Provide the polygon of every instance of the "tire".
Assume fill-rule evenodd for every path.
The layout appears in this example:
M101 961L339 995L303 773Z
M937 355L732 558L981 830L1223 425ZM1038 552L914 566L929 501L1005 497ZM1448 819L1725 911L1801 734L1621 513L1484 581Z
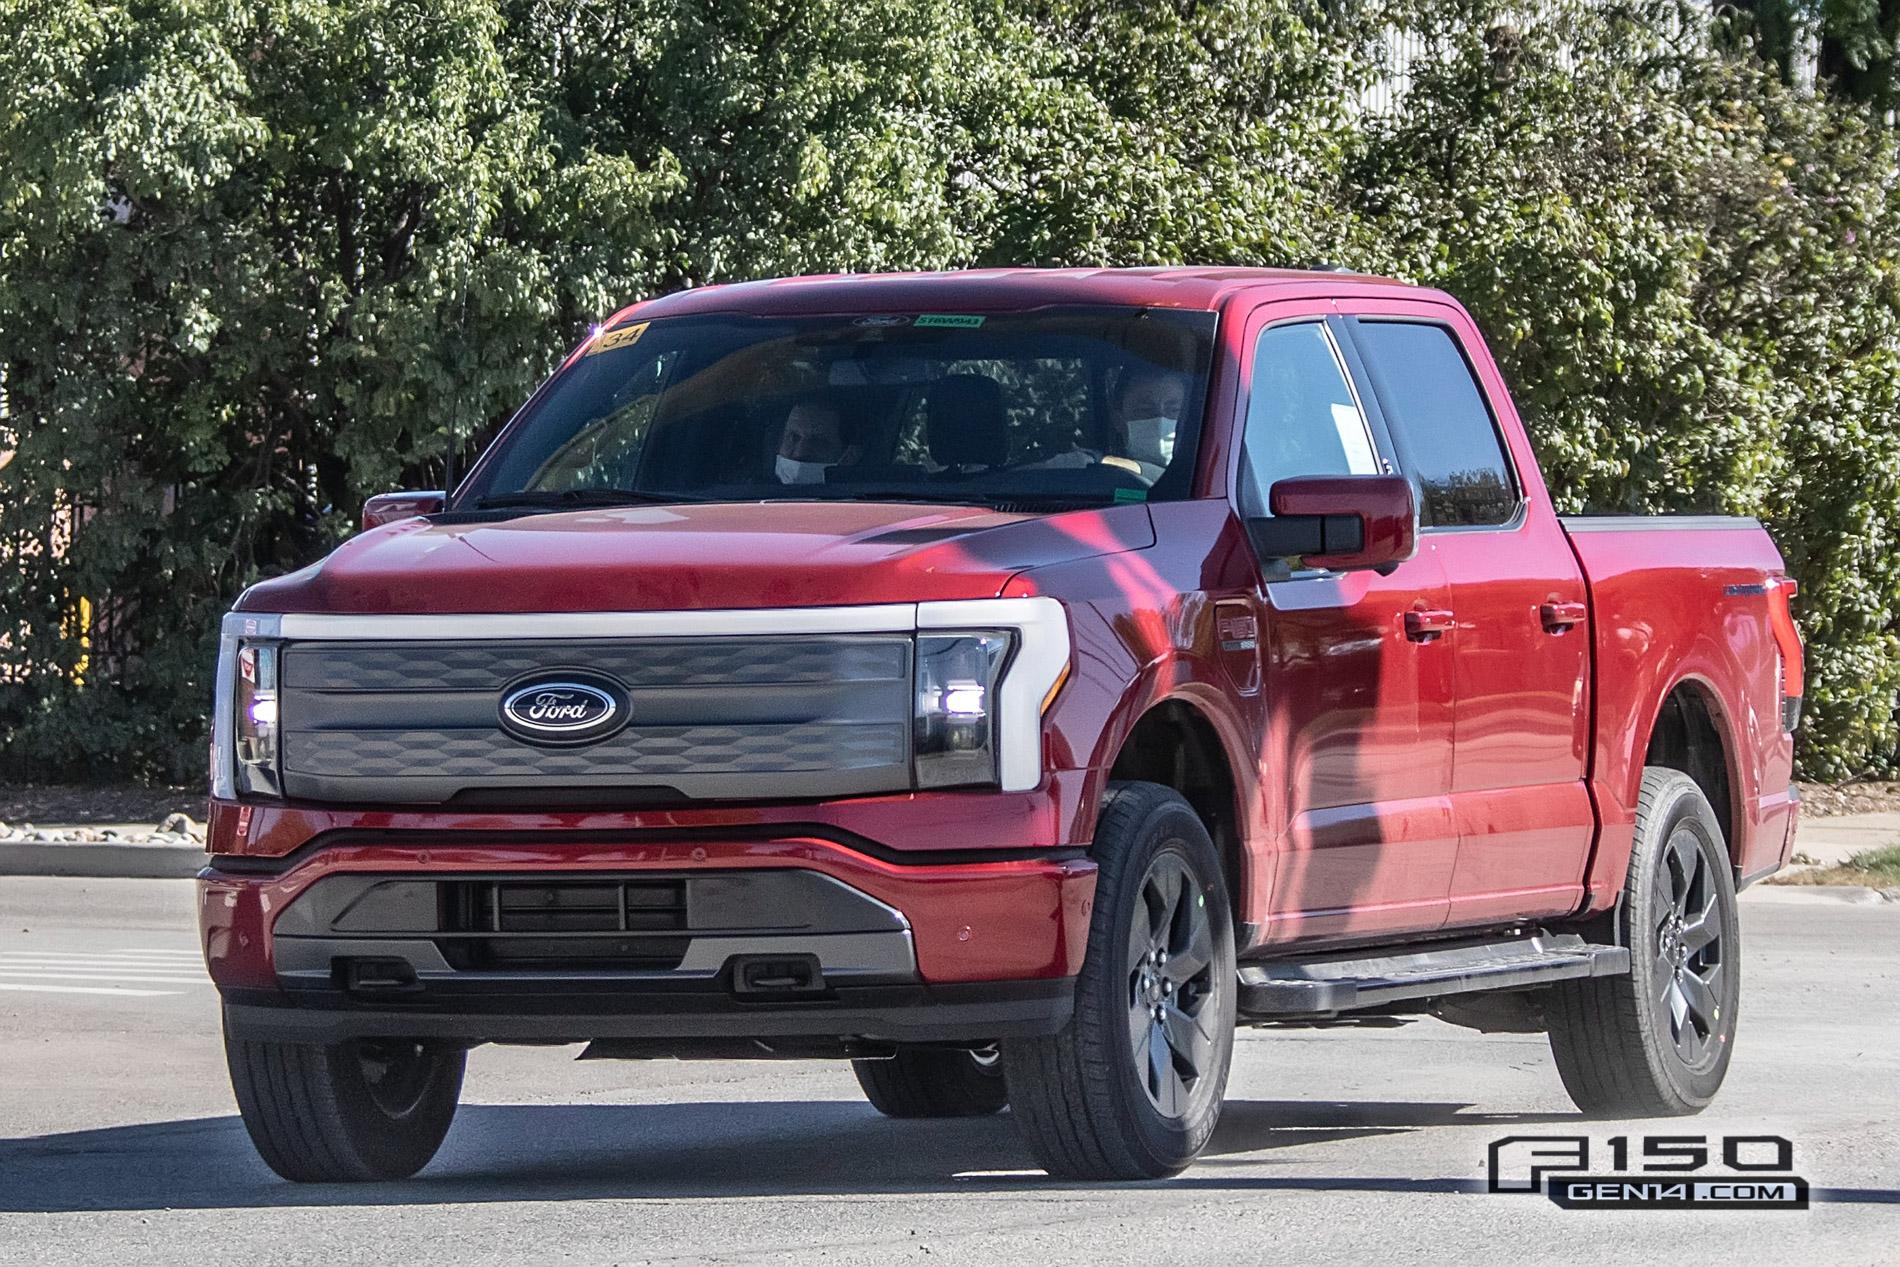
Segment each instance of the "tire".
M465 1048L396 1040L361 1040L329 1045L226 1039L227 1062L241 1117L260 1156L281 1177L296 1182L355 1182L406 1178L418 1172L437 1152L456 1111L466 1063Z
M1099 868L1089 937L1070 1023L1055 1036L1006 1041L1001 1048L1011 1113L1034 1156L1054 1178L1152 1179L1178 1173L1197 1157L1217 1125L1232 1053L1237 983L1231 909L1219 855L1199 817L1176 792L1151 782L1113 784L1099 820L1092 851Z
M854 1060L851 1066L869 1102L883 1115L895 1118L937 1118L982 1116L1000 1111L1008 1101L1000 1060L995 1052L922 1048L901 1048L893 1059Z
M1615 938L1631 952L1630 975L1573 981L1553 988L1548 1008L1552 1049L1562 1081L1576 1105L1590 1115L1622 1117L1678 1116L1699 1112L1711 1102L1723 1082L1732 1052L1740 990L1739 926L1732 870L1719 822L1701 790L1685 773L1653 766L1644 772L1636 819L1636 834L1623 899L1614 915Z

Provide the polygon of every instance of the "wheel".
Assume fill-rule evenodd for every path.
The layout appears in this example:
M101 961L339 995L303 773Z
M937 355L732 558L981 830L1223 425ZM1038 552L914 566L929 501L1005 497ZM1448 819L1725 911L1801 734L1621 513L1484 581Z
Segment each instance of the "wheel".
M920 1048L901 1048L893 1059L853 1060L853 1070L870 1103L883 1115L896 1118L928 1118L978 1116L998 1112L1008 1101L998 1052L992 1047L981 1051Z
M1220 858L1200 818L1176 792L1157 784L1133 782L1112 786L1092 846L1099 869L1088 943L1070 1024L1053 1037L1006 1041L1001 1050L1012 1113L1037 1160L1055 1177L1102 1179L1153 1178L1177 1173L1193 1161L1216 1128L1232 1051L1237 987L1232 920Z
M243 1122L263 1160L280 1176L298 1182L339 1182L405 1178L419 1171L437 1152L456 1110L466 1063L465 1048L400 1040L358 1040L332 1045L226 1039L227 1062Z
M1552 1048L1563 1083L1579 1109L1598 1115L1634 1117L1688 1115L1707 1107L1723 1082L1731 1056L1740 989L1739 928L1733 877L1719 822L1702 792L1685 773L1653 766L1644 772L1624 898L1615 917L1615 934L1631 953L1630 975L1567 982L1553 989L1550 1009Z

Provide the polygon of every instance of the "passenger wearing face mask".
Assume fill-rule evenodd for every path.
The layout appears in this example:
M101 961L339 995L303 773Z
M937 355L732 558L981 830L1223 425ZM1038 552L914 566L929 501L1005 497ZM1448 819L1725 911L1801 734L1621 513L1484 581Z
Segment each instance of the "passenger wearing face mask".
M801 399L790 408L785 421L775 462L775 474L784 485L805 485L825 483L832 468L854 464L861 454L858 446L849 443L842 415L835 403L821 395Z
M1080 468L1100 464L1114 465L1138 474L1149 485L1158 480L1172 460L1178 422L1186 406L1188 380L1179 372L1143 363L1127 370L1115 387L1109 403L1110 418L1118 434L1119 452L1105 452L1080 448L1031 465L1046 469Z

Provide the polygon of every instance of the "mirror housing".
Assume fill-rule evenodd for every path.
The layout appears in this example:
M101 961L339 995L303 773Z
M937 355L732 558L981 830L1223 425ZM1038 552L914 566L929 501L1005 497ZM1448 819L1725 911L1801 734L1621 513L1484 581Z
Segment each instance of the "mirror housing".
M1418 534L1418 510L1410 480L1397 474L1294 477L1274 482L1269 491L1270 516L1248 520L1250 540L1263 561L1299 558L1303 566L1341 571L1392 568L1416 554Z
M442 512L446 503L446 493L442 491L418 491L410 490L378 494L366 500L361 511L361 527L366 531L390 523L418 516Z

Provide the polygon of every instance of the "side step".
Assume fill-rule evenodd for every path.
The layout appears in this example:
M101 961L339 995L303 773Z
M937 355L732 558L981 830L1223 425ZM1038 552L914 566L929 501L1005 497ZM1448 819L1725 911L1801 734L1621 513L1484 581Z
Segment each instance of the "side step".
M1627 974L1631 961L1627 948L1589 943L1574 933L1554 934L1540 930L1526 935L1447 941L1411 947L1245 963L1240 966L1238 1009L1243 1017L1327 1016L1409 1000L1478 991L1533 988L1568 979Z

